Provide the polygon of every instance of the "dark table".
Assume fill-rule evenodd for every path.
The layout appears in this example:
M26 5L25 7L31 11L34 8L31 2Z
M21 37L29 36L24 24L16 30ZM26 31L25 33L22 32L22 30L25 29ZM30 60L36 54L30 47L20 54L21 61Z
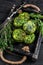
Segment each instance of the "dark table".
M2 21L3 22L8 15L10 11L10 10L14 3L18 6L21 4L22 4L22 0L0 0L0 25ZM26 62L21 65L43 65L43 41L42 43L39 55L39 57L37 61L33 63L33 62L26 61ZM24 0L29 3L35 4L40 7L40 8L43 13L43 0ZM6 53L6 57L10 59L14 58L13 59L13 60L16 59L18 59L19 57L16 58L16 56L11 56L7 54ZM2 61L1 60L0 58L0 65L9 65L7 64Z

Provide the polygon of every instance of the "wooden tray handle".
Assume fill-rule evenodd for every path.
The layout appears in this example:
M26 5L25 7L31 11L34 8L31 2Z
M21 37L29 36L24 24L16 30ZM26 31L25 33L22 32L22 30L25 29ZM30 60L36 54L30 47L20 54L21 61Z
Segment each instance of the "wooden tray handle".
M9 64L21 64L26 61L27 57L26 56L22 56L24 57L19 61L12 61L8 60L3 57L3 51L0 50L0 57L2 60L3 61Z
M24 8L31 7L35 10L33 11L40 12L41 11L39 7L35 5L31 4L27 4L23 6Z

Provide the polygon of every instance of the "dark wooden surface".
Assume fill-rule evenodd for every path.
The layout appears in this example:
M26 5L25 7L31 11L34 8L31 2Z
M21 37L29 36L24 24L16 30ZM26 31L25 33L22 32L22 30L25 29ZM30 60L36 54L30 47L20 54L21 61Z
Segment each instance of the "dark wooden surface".
M19 5L22 3L22 0L0 0L0 25L2 21L3 23L3 19L4 21L5 19L8 15L8 13L9 13L11 8L14 3L18 6ZM38 60L34 63L27 61L21 65L43 65L43 43L42 43L40 51ZM40 7L40 8L43 13L43 0L23 0L26 1L29 3L31 3L35 4ZM12 60L17 59L15 60L19 59L19 57L13 56L11 56L7 54L4 55L9 59L14 59ZM0 65L9 65L5 63L4 63L0 58Z

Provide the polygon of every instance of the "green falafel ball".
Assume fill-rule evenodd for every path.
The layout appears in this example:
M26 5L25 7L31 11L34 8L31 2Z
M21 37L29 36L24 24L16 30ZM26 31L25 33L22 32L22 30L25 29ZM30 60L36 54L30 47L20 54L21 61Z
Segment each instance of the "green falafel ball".
M24 12L20 14L19 15L20 18L25 20L26 21L30 19L29 13L25 12Z
M21 19L18 17L17 16L14 20L14 26L19 27L21 27L23 23L22 19Z
M32 44L32 43L35 39L35 34L30 34L32 35L26 35L24 39L24 42L27 44Z
M30 20L31 21L29 21L23 25L24 32L25 31L27 34L31 34L35 32L36 31L36 27L35 23Z
M19 16L14 19L14 26L19 27L20 27L25 23L26 23L29 18L29 14L25 12L20 14L19 15Z
M15 29L13 32L13 36L14 40L16 40L18 42L22 42L24 39L25 34L26 35L24 31L21 29Z

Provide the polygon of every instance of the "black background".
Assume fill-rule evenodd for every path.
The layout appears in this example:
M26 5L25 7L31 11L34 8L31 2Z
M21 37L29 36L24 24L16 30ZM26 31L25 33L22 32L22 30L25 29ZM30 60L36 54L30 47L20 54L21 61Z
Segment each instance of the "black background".
M10 11L10 10L14 3L18 6L21 4L22 4L23 1L26 1L27 3L31 3L36 5L40 7L40 8L43 13L43 0L0 0L0 25L2 21L3 22L8 15ZM40 51L38 60L34 63L27 61L21 65L43 65L43 43L42 43ZM11 56L7 54L4 55L9 59L12 60L13 57L13 61L15 58L16 60L20 58L19 57L13 56ZM7 64L0 60L0 65L10 65L8 64Z

